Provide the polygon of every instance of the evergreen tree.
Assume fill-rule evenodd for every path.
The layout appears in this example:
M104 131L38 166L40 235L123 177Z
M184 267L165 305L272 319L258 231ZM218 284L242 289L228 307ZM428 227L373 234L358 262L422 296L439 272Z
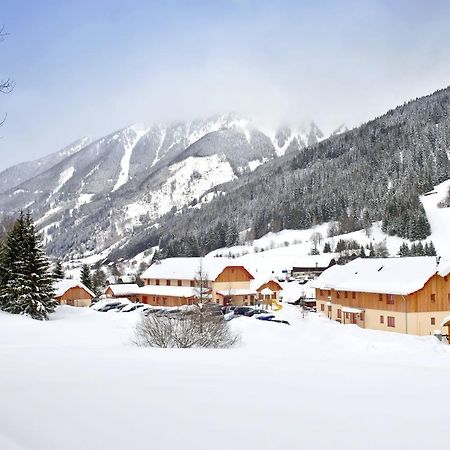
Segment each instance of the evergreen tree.
M434 245L432 241L430 241L430 243L428 247L428 251L427 255L431 256L435 256L437 255Z
M57 303L54 297L53 284L54 280L50 270L50 263L42 248L39 238L36 233L33 221L30 214L25 215L22 211L13 228L8 234L2 248L0 260L0 308L9 313L27 315L35 319L42 320L48 319L48 314L54 311Z
M93 290L93 285L90 267L86 264L83 264L80 274L80 279L81 281L88 289Z
M398 254L401 257L405 257L410 255L410 250L408 244L405 242L403 242L400 247Z
M62 265L61 261L58 259L56 262L55 267L53 271L53 277L58 280L63 279L64 279L65 275Z
M102 269L101 268L97 268L92 277L92 285L93 289L92 290L97 294L95 295L100 295L102 292L102 288L104 288L107 280L106 275Z
M364 258L366 258L366 253L363 245L362 247L361 245L360 250L359 257Z
M372 241L369 246L369 257L373 258L374 257L376 256L375 250L373 246Z
M323 253L331 253L331 246L329 242L327 242L324 244Z

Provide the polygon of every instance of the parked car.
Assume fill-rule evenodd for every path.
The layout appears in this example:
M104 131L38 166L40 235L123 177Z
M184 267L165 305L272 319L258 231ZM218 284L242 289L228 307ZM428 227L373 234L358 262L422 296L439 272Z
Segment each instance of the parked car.
M124 306L126 307L122 308L122 312L131 312L144 307L145 305L141 303L132 303Z
M275 318L275 315L270 313L265 313L267 314L261 314L256 317L256 319L261 320L267 321L271 320Z
M236 307L233 312L235 316L245 316L248 312L253 310L253 308L252 307L244 306L239 306L241 307Z
M252 309L243 315L249 317L253 317L255 315L263 314L267 314L268 312L267 310L261 309Z
M98 309L99 312L107 312L114 309L118 308L118 307L123 304L119 302L115 302L113 303L109 303L102 307L103 308Z

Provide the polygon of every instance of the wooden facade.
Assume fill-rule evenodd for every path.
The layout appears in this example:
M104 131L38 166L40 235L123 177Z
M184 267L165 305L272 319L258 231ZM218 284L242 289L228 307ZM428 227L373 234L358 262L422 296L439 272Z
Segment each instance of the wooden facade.
M450 315L450 280L448 276L442 277L436 273L426 282L422 289L407 295L361 292L316 289L316 296L318 312L323 314L332 319L347 323L355 323L366 328L383 329L420 335L432 334L439 329L444 336L449 334L448 325L442 326L442 320Z
M77 306L82 307L86 307L90 306L93 296L89 292L84 289L80 287L72 287L66 291L62 296L56 297L56 300L62 305Z

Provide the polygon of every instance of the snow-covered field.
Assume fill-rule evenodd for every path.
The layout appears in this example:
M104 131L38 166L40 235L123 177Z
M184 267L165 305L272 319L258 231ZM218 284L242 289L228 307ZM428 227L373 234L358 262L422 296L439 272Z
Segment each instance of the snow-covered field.
M421 338L359 329L355 326L343 326L314 315L302 319L294 306L286 305L277 315L289 319L291 326L242 318L232 321L230 325L242 332L242 342L238 347L227 350L170 350L137 348L131 344L132 332L138 313L100 313L90 310L60 307L47 324L0 313L0 450L54 450L215 449L359 449L405 449L444 448L448 440L448 400L450 396L450 347L437 342L434 337Z

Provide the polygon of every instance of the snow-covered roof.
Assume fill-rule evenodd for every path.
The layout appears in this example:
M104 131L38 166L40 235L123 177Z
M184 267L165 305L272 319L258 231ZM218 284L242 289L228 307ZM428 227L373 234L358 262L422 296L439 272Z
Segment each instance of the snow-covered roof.
M428 256L420 257L388 258L358 258L343 266L335 265L324 271L312 284L315 288L326 289L333 289L343 291L386 293L398 295L407 295L421 289L425 284L437 271L436 257Z
M201 258L180 257L178 258L169 258L153 264L143 273L142 278L147 279L172 279L191 280L195 279L201 265L205 277L211 281L215 280L226 267L231 266L240 266L245 267L234 259L213 257Z
M449 259L443 260L441 259L439 263L438 272L439 275L443 277L449 275L450 273L450 261Z
M280 288L281 291L283 289L279 282L275 279L270 277L266 277L260 276L250 281L250 286L253 290L257 290L263 286L265 284L272 282L276 283Z
M139 294L148 295L160 296L175 297L181 297L188 298L196 296L197 290L191 287L177 286L168 286L150 285L139 288Z
M60 297L64 295L67 291L73 288L79 288L83 289L87 292L93 297L95 297L95 293L88 288L82 283L78 281L69 279L61 279L63 280L56 281L54 284L55 297Z
M114 296L119 296L134 295L138 293L140 288L137 284L111 284L105 289L105 293L110 288Z
M252 295L256 295L258 291L251 289L247 289L241 288L243 289L237 289L223 290L217 291L217 293L223 296L235 296Z
M353 313L360 314L358 313L364 312L364 309L357 308L353 307L344 307L346 306L342 307L342 311L344 312Z
M337 260L339 258L339 254L333 253L324 253L317 255L303 255L292 257L290 257L290 262L292 265L292 267L305 268L324 268L329 267L333 260Z

